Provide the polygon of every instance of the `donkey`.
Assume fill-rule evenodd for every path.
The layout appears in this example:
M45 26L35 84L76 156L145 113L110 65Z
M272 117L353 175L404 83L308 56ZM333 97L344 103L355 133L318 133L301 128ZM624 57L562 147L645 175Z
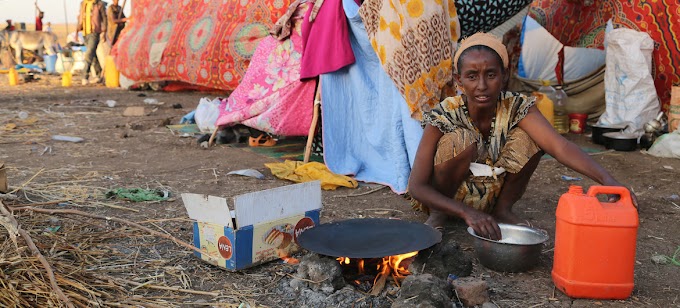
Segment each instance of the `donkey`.
M37 51L39 56L42 57L44 49L48 55L52 55L56 54L59 48L58 40L56 34L51 32L33 31L14 31L2 30L0 33L0 47L3 48L8 45L14 49L16 57L16 61L23 64L22 52L23 54L23 49Z

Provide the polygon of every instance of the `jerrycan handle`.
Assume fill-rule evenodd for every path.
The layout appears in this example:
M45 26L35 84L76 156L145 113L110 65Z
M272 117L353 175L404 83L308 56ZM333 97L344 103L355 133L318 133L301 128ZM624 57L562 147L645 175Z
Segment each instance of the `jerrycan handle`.
M620 186L601 186L597 185L595 186L591 186L587 192L587 196L591 197L595 197L599 194L611 194L620 195L620 200L614 203L621 203L625 205L632 205L632 199L629 191L627 188Z

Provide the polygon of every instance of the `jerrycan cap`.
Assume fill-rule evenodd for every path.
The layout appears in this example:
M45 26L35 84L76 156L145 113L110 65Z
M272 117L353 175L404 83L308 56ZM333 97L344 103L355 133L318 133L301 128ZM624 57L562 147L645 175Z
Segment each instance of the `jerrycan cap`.
M578 195L584 195L582 186L575 185L571 185L569 188L568 192L569 194Z

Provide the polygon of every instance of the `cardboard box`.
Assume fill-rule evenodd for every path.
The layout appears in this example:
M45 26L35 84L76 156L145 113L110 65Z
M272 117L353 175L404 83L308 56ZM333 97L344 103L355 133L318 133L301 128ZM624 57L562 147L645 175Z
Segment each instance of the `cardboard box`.
M306 230L318 224L321 205L321 190L319 181L314 181L245 194L234 197L230 207L226 199L220 197L186 193L181 196L190 218L194 220L193 226L195 247L202 249L204 253L195 252L196 256L209 263L230 270L239 270L288 256L299 251L296 238Z
M0 161L0 193L6 193L9 191L8 184L7 180L6 169L3 162Z

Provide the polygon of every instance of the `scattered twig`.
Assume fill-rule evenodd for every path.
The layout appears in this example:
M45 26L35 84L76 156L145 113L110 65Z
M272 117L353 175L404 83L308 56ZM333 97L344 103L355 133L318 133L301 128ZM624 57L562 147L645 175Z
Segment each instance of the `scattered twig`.
M416 295L405 299L404 302L405 303L414 299L418 298L418 295Z
M175 218L156 219L155 219L140 221L137 223L154 223L158 222L175 221L192 221L191 219L184 217L177 217Z
M395 209L381 208L372 208L370 209L366 209L363 211L395 211L403 214L404 212L400 210Z
M343 195L336 195L332 197L336 198L341 198L354 197L368 195L388 187L383 185L377 188L370 190L366 192L353 194Z
M315 281L303 278L297 277L291 274L289 274L287 273L286 275L292 278L307 282L313 283L315 284L319 284L329 279L331 277L328 277L324 279L317 282L318 281Z
M125 210L135 212L139 212L139 210L137 209L121 206L113 204L106 203L102 202L92 202L92 204L105 206L111 208Z
M116 280L120 282L135 286L137 288L141 288L141 287L153 289L170 291L174 291L192 294L201 295L218 296L221 294L218 292L211 292L194 290L190 289L186 289L178 287L173 287L159 286L148 284L148 282L143 283L139 283L127 280L120 279L114 278Z
M161 227L155 223L151 222L150 224L151 224L163 232L168 235L172 235L171 234Z
M62 199L64 200L59 200L43 202L34 203L26 204L16 204L10 206L17 207L26 207L39 206L52 205L61 203L68 202L71 200L69 199Z
M18 191L29 183L36 177L46 169L42 168L28 180L18 187L8 193L8 194L12 194Z
M146 286L152 283L153 281L151 280L149 280L136 286L131 289L130 290L130 291L134 291L138 289Z
M558 299L555 296L555 291L556 287L554 286L553 285L552 294L550 298L548 298L548 300L555 301Z

